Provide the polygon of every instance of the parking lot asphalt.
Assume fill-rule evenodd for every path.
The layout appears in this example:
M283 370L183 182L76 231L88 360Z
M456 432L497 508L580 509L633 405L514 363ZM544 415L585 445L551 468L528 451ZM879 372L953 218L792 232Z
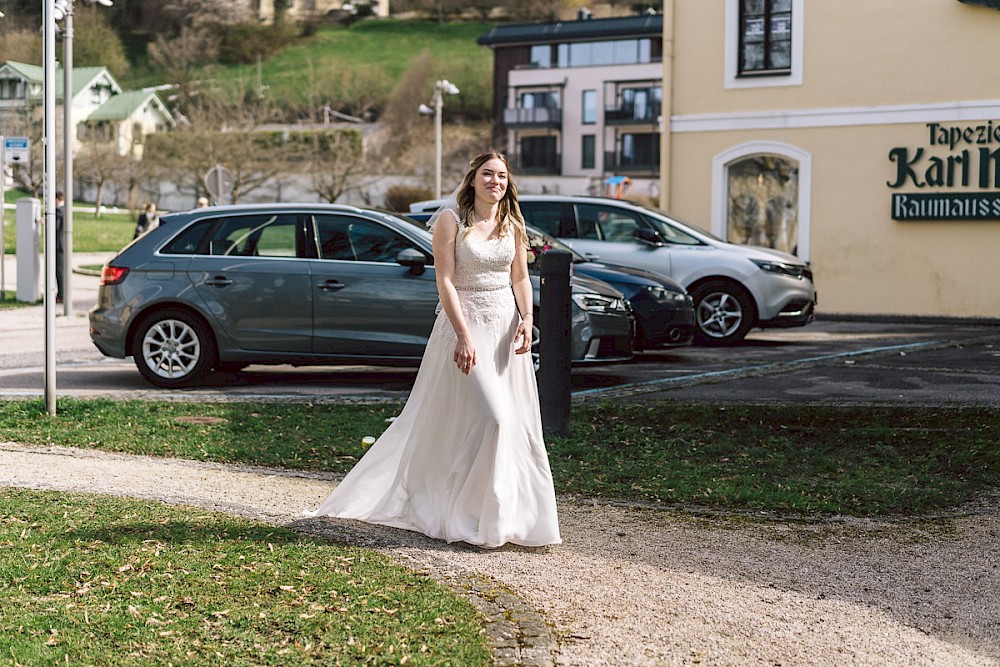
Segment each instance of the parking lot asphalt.
M799 330L754 332L742 345L731 348L690 348L680 351L640 355L642 370L646 370L649 360L673 355L684 358L684 372L634 378L610 377L607 369L590 373L591 387L577 389L574 394L577 398L625 398L647 400L723 401L753 403L761 402L858 404L969 405L1000 406L1000 327L986 324L914 323L821 320ZM666 362L660 371L669 369L671 359L661 359Z
M802 328L752 331L740 345L719 348L687 347L638 354L630 363L574 368L571 389L575 400L660 400L746 402L796 402L849 404L979 405L1000 407L1000 324L968 321L876 321L822 317ZM74 314L55 319L57 396L193 400L298 400L325 401L406 400L417 370L410 368L252 366L240 373L215 375L204 387L172 392L154 388L142 379L131 360L104 359L89 340L86 312L96 299L97 277L75 275ZM42 305L0 311L0 399L44 396L45 327ZM104 256L81 256L79 263L102 263Z

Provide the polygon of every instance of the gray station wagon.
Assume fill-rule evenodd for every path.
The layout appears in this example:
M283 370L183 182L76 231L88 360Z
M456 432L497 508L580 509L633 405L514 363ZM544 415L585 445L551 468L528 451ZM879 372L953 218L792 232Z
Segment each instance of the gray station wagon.
M103 354L118 358L133 357L140 373L154 385L169 388L196 385L212 370L237 371L251 364L327 365L331 364L418 365L434 321L437 298L430 233L409 221L381 212L346 206L318 204L270 204L214 207L163 216L159 227L136 239L104 267L96 306L90 312L91 339ZM578 364L628 360L632 355L633 318L621 293L602 282L574 276L572 287L571 359ZM535 275L535 308L540 297Z

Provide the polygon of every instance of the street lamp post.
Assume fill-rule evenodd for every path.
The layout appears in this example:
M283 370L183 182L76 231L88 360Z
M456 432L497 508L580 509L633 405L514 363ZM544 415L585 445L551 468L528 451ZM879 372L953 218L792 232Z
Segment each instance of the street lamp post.
M55 331L55 308L54 297L56 292L55 269L55 245L56 142L55 121L56 64L55 53L56 23L69 16L73 0L43 0L43 112L44 174L44 223L45 295L44 299L45 325L44 395L46 411L53 417L56 413ZM67 140L64 145L67 179L64 209L64 240L70 239L64 247L64 278L68 279L71 272L71 247L72 157L72 128L69 108L72 104L72 86L71 23L65 51L70 53L65 65L63 102L65 114L64 134ZM70 314L70 296L68 290L64 295L64 313ZM110 5L112 0L87 0L105 5Z
M75 130L72 113L73 27L73 0L55 0L53 17L55 22L64 21L61 36L63 44L63 106L64 202L63 247L64 251L62 272L63 278L63 309L65 317L72 315L72 289L73 219L73 137ZM86 0L87 4L98 4L108 7L113 5L113 0Z
M72 41L73 37L73 6L71 1L67 3L62 35L63 43L63 151L64 155L63 238L63 315L69 317L72 313L72 288L73 218L73 147L72 138L74 126L72 116L72 79L73 57Z
M54 195L56 187L55 172L55 19L55 8L53 0L45 0L43 7L43 29L44 81L43 85L44 147L44 222L45 295L44 300L45 322L45 352L44 389L46 410L52 417L56 414L55 369L55 311L54 307L55 283L55 206Z
M422 114L435 114L435 198L441 198L442 164L442 128L443 94L457 95L461 92L454 84L445 79L436 81L432 101L434 105L433 109L421 104L419 109Z

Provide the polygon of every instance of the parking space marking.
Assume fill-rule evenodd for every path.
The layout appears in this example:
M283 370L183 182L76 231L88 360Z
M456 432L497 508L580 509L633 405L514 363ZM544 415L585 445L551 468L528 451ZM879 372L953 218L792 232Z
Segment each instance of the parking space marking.
M592 396L624 390L655 387L713 378L742 375L782 369L792 366L807 365L843 358L897 351L936 347L941 345L944 341L935 340L922 342L878 347L838 353L736 368L677 376L591 389L580 390L572 392L573 397Z

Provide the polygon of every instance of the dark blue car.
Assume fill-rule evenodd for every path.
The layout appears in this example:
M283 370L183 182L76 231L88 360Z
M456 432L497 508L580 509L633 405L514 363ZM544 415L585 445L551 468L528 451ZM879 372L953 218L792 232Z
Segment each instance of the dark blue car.
M636 330L633 343L635 352L658 348L690 345L693 339L694 317L693 301L681 285L664 276L640 269L589 261L577 252L550 236L528 227L530 246L529 261L550 249L565 250L573 255L573 275L580 275L599 280L612 286L624 295L631 305L636 323Z
M589 261L579 253L555 238L528 226L527 230L530 244L529 264L549 249L559 249L572 254L573 274L595 279L610 285L623 294L631 306L635 317L636 329L633 343L635 352L665 347L687 346L692 343L694 327L693 300L683 287L671 279L659 274L635 268ZM434 211L411 211L405 216L419 223L425 223Z

